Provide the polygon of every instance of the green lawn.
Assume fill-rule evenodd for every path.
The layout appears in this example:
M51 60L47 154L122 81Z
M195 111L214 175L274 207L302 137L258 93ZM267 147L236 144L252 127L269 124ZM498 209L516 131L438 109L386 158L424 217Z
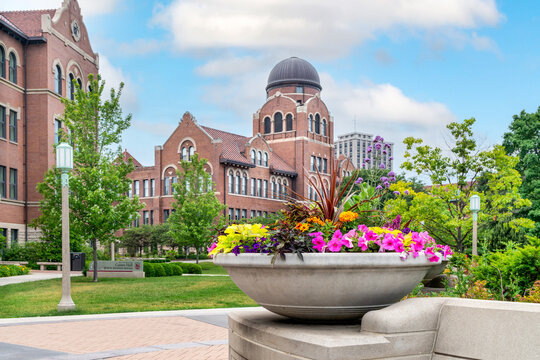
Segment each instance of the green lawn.
M211 262L198 262L202 269L204 275L205 274L227 274L226 270L222 267Z
M96 284L90 279L79 277L72 278L72 297L78 310L65 314L89 314L123 312L192 309L231 307L256 306L256 303L249 298L227 277L190 277L176 276L172 277L145 278L141 279L101 279ZM4 318L59 315L56 308L61 296L61 279L48 280L10 285L0 287L0 318Z

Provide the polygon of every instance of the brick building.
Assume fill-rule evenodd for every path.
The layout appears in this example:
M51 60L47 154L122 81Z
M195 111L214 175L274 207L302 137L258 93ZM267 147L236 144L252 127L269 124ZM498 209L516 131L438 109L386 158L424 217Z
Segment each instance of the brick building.
M394 144L389 142L384 143L388 144L388 148L378 149L374 148L373 145L374 135L365 133L355 132L342 135L340 135L335 143L335 156L338 157L343 155L349 158L357 168L374 169L379 169L383 163L384 165L384 169L393 170L393 162ZM366 157L371 159L370 163L364 164Z
M62 125L60 119L63 113L63 107L60 98L73 96L73 81L77 81L83 89L86 85L88 74L98 72L98 55L93 52L77 1L73 0L64 0L60 8L55 10L16 11L4 12L0 10L0 234L7 236L8 245L37 239L39 233L26 225L38 215L38 203L40 196L36 189L37 183L42 181L44 173L55 163L53 144L58 140L58 132Z
M307 180L309 176L320 187L329 183L329 174L334 163L333 137L334 133L333 118L321 98L321 86L318 73L312 65L303 59L292 57L280 62L271 70L266 88L266 102L253 116L253 136L245 136L207 127L198 123L190 113L185 113L175 130L163 145L155 147L155 166L144 167L135 159L136 170L129 175L133 180L133 193L139 196L146 206L141 212L140 220L136 220L134 225L161 223L170 215L172 198L171 185L175 181L180 159L189 159L194 152L209 160L207 169L216 185L216 194L219 200L227 206L226 214L235 219L262 216L282 209L284 201L295 193L307 198L316 198L316 193ZM316 174L316 167L323 175L323 184L319 184ZM346 163L349 171L355 168L350 161ZM126 151L126 157L133 157Z

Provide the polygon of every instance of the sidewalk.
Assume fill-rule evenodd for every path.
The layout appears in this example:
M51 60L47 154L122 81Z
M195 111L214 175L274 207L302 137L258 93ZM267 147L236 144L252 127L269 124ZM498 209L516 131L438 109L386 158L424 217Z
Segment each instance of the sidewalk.
M228 360L228 343L227 314L233 310L242 310L242 308L234 309L215 309L105 314L101 315L84 315L7 319L0 319L0 359L41 360L88 360L105 359L122 360L147 359Z
M27 282L60 278L62 277L62 271L46 271L32 270L30 274L26 275L13 276L9 277L4 277L0 278L0 286L2 286ZM71 277L82 276L82 272L71 271ZM1 354L0 357L1 360Z

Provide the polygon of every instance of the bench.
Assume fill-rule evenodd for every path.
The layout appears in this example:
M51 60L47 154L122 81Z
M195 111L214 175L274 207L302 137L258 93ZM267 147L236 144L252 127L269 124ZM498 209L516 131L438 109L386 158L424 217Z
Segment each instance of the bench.
M37 265L39 265L41 270L43 271L47 265L57 266L57 271L61 271L62 269L62 263L60 262L37 262Z
M28 261L0 261L0 265L27 265L28 263Z

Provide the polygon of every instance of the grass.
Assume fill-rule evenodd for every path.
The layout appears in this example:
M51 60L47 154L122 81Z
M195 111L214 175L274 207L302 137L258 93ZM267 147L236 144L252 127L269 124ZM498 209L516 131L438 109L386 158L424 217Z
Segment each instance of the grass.
M200 267L201 266L203 274L222 274L227 275L227 274L226 270L222 267L211 262L199 262Z
M56 308L61 296L61 279L48 280L9 285L0 287L0 318L4 318L82 314L100 314L104 313L191 309L256 306L255 302L249 298L227 277L183 277L176 276L170 277L135 279L101 279L96 284L90 279L79 277L72 278L72 298L78 308L74 312L58 313ZM211 271L219 271L215 268Z

